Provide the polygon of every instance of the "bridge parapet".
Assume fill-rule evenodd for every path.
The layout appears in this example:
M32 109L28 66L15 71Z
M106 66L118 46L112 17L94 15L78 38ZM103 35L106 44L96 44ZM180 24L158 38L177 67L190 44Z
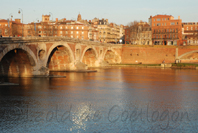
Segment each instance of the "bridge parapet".
M25 43L33 43L38 42L36 43L41 42L58 42L60 41L73 43L80 44L92 45L109 46L122 46L122 44L118 44L104 43L93 41L83 40L74 38L64 37L3 37L5 38L0 38L0 44L8 44Z

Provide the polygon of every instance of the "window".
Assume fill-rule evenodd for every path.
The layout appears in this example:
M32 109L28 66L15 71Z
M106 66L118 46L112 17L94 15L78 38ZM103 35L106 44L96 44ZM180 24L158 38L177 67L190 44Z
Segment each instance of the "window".
M71 34L73 34L73 31L71 31Z
M154 20L155 22L155 19Z
M188 30L188 26L186 29Z
M39 26L38 25L38 29L41 29L43 27Z
M77 38L79 38L78 35Z
M157 21L161 21L160 17L159 19L158 17Z
M71 38L73 38L73 35L71 35Z
M66 31L66 34L68 34L68 31Z
M171 25L175 25L175 22L171 22Z
M191 30L193 30L193 27L191 27Z
M66 28L67 29L68 29L67 25Z
M1 27L1 23L0 25Z
M166 27L166 22L165 25Z
M60 29L62 29L62 26L60 26Z
M82 33L83 34L84 34L83 30Z
M78 34L78 31L75 33Z
M82 36L82 41L84 38L84 36Z
M160 26L160 23L157 23L157 26Z
M167 29L167 32L169 32L169 29Z
M4 25L7 26L7 24Z
M42 31L38 31L38 33L42 33Z
M166 22L166 17L165 20Z
M46 29L46 26L43 27Z
M84 27L81 28L84 29Z
M78 27L77 28L78 30Z
M154 25L155 27L155 22Z
M70 28L73 29L73 27Z
M164 18L161 20L164 21Z
M62 31L60 31L60 34L62 34Z

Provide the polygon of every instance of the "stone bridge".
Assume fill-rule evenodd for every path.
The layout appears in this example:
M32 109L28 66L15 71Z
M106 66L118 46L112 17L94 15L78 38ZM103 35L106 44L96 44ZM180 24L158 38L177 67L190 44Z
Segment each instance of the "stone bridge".
M75 39L64 37L41 37L35 38L0 38L0 76L26 77L37 76L44 76L49 75L49 71L72 71L85 70L89 67L99 67L108 66L108 64L138 64L161 64L164 59L168 63L182 62L183 63L198 63L198 46L176 46L172 47L164 46L136 46L128 45L110 44L90 41Z
M48 75L50 71L61 71L80 70L84 70L90 67L99 67L106 66L110 63L121 63L122 45L114 44L109 44L97 42L83 40L75 39L64 37L39 37L37 38L0 38L0 75L3 76L26 77L34 76L39 75Z

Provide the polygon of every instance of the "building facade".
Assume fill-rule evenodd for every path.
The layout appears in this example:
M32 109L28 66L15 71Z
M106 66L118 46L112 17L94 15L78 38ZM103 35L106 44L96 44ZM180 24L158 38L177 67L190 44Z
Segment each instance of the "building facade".
M185 40L183 44L184 45L198 45L198 22L189 22L187 23L182 23L182 31L183 39Z
M150 16L149 20L150 26L151 24L152 34L152 39L153 45L183 45L182 36L182 21L179 16L178 19L174 19L174 17L170 15L158 15L154 16Z

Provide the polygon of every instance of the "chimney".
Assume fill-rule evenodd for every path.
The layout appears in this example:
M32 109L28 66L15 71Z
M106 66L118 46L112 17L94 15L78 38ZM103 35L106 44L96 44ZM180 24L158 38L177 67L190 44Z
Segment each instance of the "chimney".
M178 16L178 19L180 19L180 16Z
M15 19L15 22L20 23L21 23L21 19Z
M58 18L56 18L56 24L58 22Z

